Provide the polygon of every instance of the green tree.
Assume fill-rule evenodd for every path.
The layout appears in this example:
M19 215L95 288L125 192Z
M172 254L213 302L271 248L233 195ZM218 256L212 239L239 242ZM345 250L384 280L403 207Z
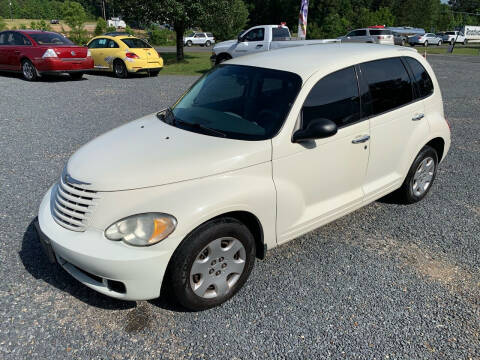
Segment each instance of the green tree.
M87 17L86 13L82 5L77 2L71 1L66 1L62 6L63 19L70 28L69 37L72 41L78 44L83 44L88 40L88 36L87 32L83 27Z
M107 22L101 17L100 16L97 20L96 26L94 32L95 35L97 36L102 34L106 32L107 26Z
M141 4L127 0L115 0L115 6L124 16L128 20L134 21L138 23L159 23L166 22L172 25L176 34L177 60L180 61L184 59L183 46L183 34L187 28L206 25L206 19L211 19L211 14L219 14L224 17L232 18L234 15L228 10L232 0L164 0L160 1L156 0L144 0ZM223 21L228 22L225 18Z
M221 2L218 7L214 8L215 12L210 13L203 19L201 24L203 29L207 31L211 31L217 39L222 40L233 38L245 27L248 19L248 11L243 1L241 0L231 0L230 4L226 2ZM224 15L228 13L228 17Z

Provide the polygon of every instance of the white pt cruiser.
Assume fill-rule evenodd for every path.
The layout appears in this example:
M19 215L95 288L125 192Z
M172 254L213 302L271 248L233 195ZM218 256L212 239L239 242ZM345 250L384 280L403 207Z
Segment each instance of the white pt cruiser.
M140 300L156 298L166 289L185 307L195 310L210 308L226 301L242 287L252 270L256 258L264 258L266 251L330 222L392 192L403 203L413 203L423 199L432 186L440 162L450 147L450 130L445 118L439 85L429 64L412 49L370 44L328 44L285 49L237 58L216 67L196 82L172 107L121 126L93 140L81 148L70 158L60 179L46 194L40 206L37 227L40 239L49 257L82 283L99 292L119 299Z

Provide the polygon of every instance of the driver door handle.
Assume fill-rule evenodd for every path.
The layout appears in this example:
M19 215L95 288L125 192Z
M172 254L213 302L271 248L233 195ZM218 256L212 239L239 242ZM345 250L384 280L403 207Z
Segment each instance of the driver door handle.
M424 119L424 115L425 114L421 113L419 114L418 114L413 117L412 118L413 121L417 121L422 119L423 117Z
M369 140L370 138L370 136L368 135L363 135L363 136L356 138L352 140L352 143L355 144L363 143Z

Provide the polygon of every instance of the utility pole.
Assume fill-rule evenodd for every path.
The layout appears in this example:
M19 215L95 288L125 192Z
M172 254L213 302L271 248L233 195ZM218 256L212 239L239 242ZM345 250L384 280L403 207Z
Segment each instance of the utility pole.
M9 4L10 14L11 21L13 22L12 9L12 3L10 0Z

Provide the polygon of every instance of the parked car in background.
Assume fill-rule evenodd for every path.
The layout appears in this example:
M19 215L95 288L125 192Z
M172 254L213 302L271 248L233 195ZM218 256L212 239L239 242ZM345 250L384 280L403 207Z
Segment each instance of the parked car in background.
M394 37L394 44L396 45L405 46L405 45L408 41L408 40L407 36L403 35L400 34L396 32L392 32L392 33Z
M68 73L72 79L80 80L85 72L93 69L94 63L90 53L87 47L79 46L75 45L68 39L58 33L36 30L18 30L14 31L6 31L0 32L0 71L6 71L21 72L26 80L32 81L36 80L43 75L50 74Z
M418 35L412 36L408 38L408 41L411 46L420 45L427 47L430 45L435 45L439 46L442 44L443 40L442 38L433 33L427 33L423 35Z
M53 19L49 22L52 24L59 24L60 23L58 19Z
M462 32L458 31L446 31L442 39L443 39L443 42L451 44L458 43L463 43L465 46L467 43L467 41L465 37Z
M95 63L95 70L104 71L112 71L117 78L126 78L131 73L146 72L153 76L157 76L163 67L163 60L152 46L143 40L121 32L114 32L98 36L92 39L87 45L90 50Z
M36 229L48 257L81 283L105 295L124 300L145 300L160 297L162 286L187 309L202 310L224 303L244 286L257 258L264 258L267 251L354 211L392 192L403 204L420 202L432 188L440 162L445 158L450 146L450 130L445 119L440 87L428 62L413 49L371 44L327 44L283 49L237 58L213 69L200 79L169 108L128 123L89 142L71 156L57 182L47 191L40 205ZM295 273L298 282L312 274ZM327 280L328 274L314 274Z
M214 46L211 58L212 64L216 65L230 59L249 54L273 50L282 48L336 42L340 40L332 39L310 40L295 40L291 38L290 32L287 26L282 25L260 25L241 32L235 40L230 40L218 43Z
M215 43L215 39L212 33L198 32L193 32L183 38L184 46L186 46L190 47L193 45L199 45L209 47L213 44Z
M375 27L377 28L368 28L356 29L351 31L347 34L338 39L342 42L350 42L373 43L390 45L394 45L394 37L392 31L388 29Z

